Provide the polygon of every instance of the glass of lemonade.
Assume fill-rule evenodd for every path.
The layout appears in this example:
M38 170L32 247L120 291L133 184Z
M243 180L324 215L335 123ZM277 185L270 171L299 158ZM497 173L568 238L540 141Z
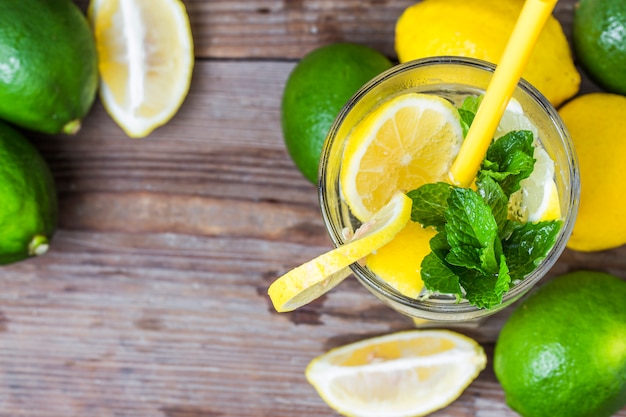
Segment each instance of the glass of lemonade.
M508 291L503 295L501 304L488 309L475 307L465 299L451 295L423 291L417 295L409 296L371 270L366 261L353 264L351 268L355 276L369 291L394 309L413 318L434 321L458 322L483 318L511 304L522 296L549 271L564 249L573 227L578 205L579 189L579 175L577 161L570 136L552 105L531 85L521 79L511 100L526 121L532 124L535 135L535 146L542 147L554 163L554 181L558 192L561 226L554 245L533 271L522 279L512 283ZM320 164L320 204L326 227L335 246L344 245L361 223L351 211L342 193L340 177L345 147L355 126L365 117L384 102L405 93L413 92L441 96L459 107L468 96L480 96L487 88L495 67L488 63L474 59L457 57L436 57L418 60L399 65L378 76L360 89L342 110L330 130L323 149ZM399 250L397 256L406 256L403 250ZM417 270L416 279L420 278Z

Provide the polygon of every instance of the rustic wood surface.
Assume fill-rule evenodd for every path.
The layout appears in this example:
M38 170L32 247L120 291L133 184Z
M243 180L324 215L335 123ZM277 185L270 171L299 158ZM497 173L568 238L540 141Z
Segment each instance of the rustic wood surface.
M174 120L144 140L129 140L96 102L77 137L30 135L52 168L60 195L61 225L48 255L2 268L0 300L0 416L102 417L335 416L303 377L309 360L333 347L368 337L413 327L411 321L385 307L351 278L313 304L293 313L278 315L271 307L265 291L275 277L331 247L319 211L315 188L298 173L285 150L279 122L281 92L288 74L302 55L322 44L345 40L371 45L393 58L394 22L411 0L258 0L186 0L196 47L196 63L190 94ZM489 363L488 367L455 403L432 415L440 417L513 417ZM587 268L607 271L626 278L626 248L592 254L566 252L547 278L571 270ZM492 358L494 342L511 309L493 316L476 329L458 329L478 340ZM574 0L560 0L555 13L570 35ZM582 92L596 89L587 79ZM88 1L76 0L84 11ZM615 415L626 417L626 408Z

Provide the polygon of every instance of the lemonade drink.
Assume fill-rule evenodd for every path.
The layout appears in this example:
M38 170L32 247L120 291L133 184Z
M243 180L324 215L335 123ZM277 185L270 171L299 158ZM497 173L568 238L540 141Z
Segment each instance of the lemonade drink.
M518 87L497 132L496 137L509 131L529 130L533 132L535 172L509 201L509 217L520 221L559 220L560 226L552 247L543 259L537 259L538 267L521 279L515 280L498 305L481 308L454 295L423 290L419 270L422 259L431 252L430 241L437 232L433 228L411 223L389 244L368 257L364 265L355 263L351 268L358 279L379 298L399 311L413 317L431 320L457 321L473 319L492 314L522 296L546 273L560 255L571 232L578 202L579 182L575 156L569 136L553 107L533 87L522 81ZM332 239L337 246L344 244L367 217L369 209L376 210L385 203L387 198L398 190L408 192L426 182L450 181L446 174L459 147L445 138L432 141L417 160L411 161L402 156L391 166L384 164L370 169L376 162L361 162L369 157L355 142L362 141L369 131L385 128L378 121L380 113L394 106L385 103L402 102L409 93L425 94L427 106L430 97L440 98L442 109L436 102L432 105L435 113L447 114L446 102L459 108L467 97L477 97L484 93L493 72L491 65L473 59L440 57L400 65L382 74L360 90L339 115L329 134L322 155L320 173L320 201L325 221ZM414 176L396 173L404 163L422 166ZM433 124L453 126L445 129L457 129L452 121L440 120ZM394 146L381 152L379 159L385 159ZM446 132L440 137L459 137L458 132ZM375 188L366 198L360 198L368 187Z

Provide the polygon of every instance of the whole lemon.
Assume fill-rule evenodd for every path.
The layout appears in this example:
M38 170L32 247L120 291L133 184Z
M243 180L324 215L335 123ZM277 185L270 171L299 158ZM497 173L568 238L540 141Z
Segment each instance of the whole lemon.
M581 185L580 202L577 218L568 244L569 248L580 251L597 251L617 247L626 243L626 218L623 211L626 204L626 187L620 185L626 183L626 174L623 159L626 154L626 141L624 135L626 128L626 97L608 93L592 93L577 97L560 108L559 113L571 135L579 161Z
M573 25L573 38L576 55L585 71L599 84L608 91L621 94L626 94L626 78L624 74L626 67L626 2L622 0L580 0L575 10Z
M424 57L445 55L464 56L480 59L497 64L500 59L513 28L524 4L524 0L425 0L407 8L398 19L395 31L395 47L400 63ZM545 26L526 68L523 77L543 93L554 106L558 106L578 92L581 78L574 64L571 50L560 24L554 17L550 17Z
M535 292L516 308L501 330L494 350L494 371L504 390L507 404L524 417L609 417L626 405L626 311L622 302L626 299L626 281L608 274L597 272L580 271L555 278Z
M366 46L352 43L335 43L318 48L306 55L295 67L290 74L285 87L282 99L282 127L285 143L290 155L297 167L308 180L316 185L318 181L318 165L323 144L330 127L342 108L357 90L368 81L392 66L391 61L379 52Z

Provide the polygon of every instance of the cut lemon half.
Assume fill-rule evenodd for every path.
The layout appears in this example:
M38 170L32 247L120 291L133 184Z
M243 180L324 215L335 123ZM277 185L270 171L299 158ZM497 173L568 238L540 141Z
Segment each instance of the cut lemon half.
M511 195L509 206L509 212L513 213L513 217L520 222L534 222L556 220L561 218L561 213L558 189L554 177L555 173L554 162L543 148L535 147L534 153L535 163L533 171L530 176L520 182L520 189Z
M448 180L448 171L460 148L463 137L458 111L450 102L438 96L413 93L407 93L388 100L367 115L357 125L349 136L343 155L340 176L340 184L343 197L354 215L361 220L368 218L381 207L386 204L396 191L407 192L424 184Z
M358 417L405 417L422 416L444 407L455 400L486 366L486 356L481 346L472 339L455 332L444 330L413 330L372 338L334 349L312 360L306 370L306 377L329 406L344 415Z
M399 231L406 225L410 218L412 201L409 197L402 193L396 193L390 202L357 229L351 241L317 257L310 261L293 269L273 282L268 289L268 294L277 312L291 311L314 300L334 287L345 278L350 275L350 265L360 260L392 240Z
M88 13L94 32L98 52L100 81L100 97L107 111L129 137L143 137L170 120L180 107L188 92L194 63L193 43L189 20L183 3L178 0L91 0Z

